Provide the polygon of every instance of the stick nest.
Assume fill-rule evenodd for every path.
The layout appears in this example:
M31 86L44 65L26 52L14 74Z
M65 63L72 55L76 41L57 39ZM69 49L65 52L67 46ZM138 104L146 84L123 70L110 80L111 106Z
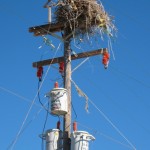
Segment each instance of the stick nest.
M109 35L110 36L112 36L115 29L115 27L113 23L113 17L110 16L106 13L102 4L97 2L96 0L65 0L63 1L58 1L55 12L55 21L60 23L64 24L64 30L65 28L67 29L69 28L75 35L88 33L92 34L95 30L95 28L96 28L100 29L101 33L105 33Z

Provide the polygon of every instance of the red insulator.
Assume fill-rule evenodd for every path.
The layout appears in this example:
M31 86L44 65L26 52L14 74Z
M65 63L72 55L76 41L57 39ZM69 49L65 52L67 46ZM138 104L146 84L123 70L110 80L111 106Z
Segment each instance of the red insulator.
M60 129L60 121L58 121L57 124L57 129Z
M43 66L42 68L41 66L37 68L37 76L40 80L42 78L43 72Z
M59 65L59 72L62 74L64 71L64 62L60 62Z
M77 122L73 122L73 131L77 131Z
M107 69L109 61L110 56L108 52L104 52L103 55L102 62L104 65L105 69Z
M55 88L59 88L59 86L58 82L55 82L54 87Z

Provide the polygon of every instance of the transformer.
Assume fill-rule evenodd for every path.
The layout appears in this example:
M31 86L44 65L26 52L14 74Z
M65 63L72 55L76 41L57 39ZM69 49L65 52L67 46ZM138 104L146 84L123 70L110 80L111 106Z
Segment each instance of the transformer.
M53 89L45 96L49 97L50 105L51 105L50 109L52 110L50 110L51 114L60 116L61 115L65 115L68 111L68 93L66 89L64 88L55 88Z
M95 137L89 134L88 132L84 131L73 131L75 132L71 133L71 150L89 150L89 143L91 140L95 140Z

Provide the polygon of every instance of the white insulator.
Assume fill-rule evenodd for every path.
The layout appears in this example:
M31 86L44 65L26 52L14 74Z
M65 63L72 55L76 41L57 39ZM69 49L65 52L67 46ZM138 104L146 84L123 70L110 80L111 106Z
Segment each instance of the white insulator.
M51 8L52 7L48 6L48 23L51 23L52 19L50 18L52 18L51 13Z
M95 140L95 137L89 134L88 132L84 131L76 131L72 133L71 134L71 150L89 150L89 143L91 140Z

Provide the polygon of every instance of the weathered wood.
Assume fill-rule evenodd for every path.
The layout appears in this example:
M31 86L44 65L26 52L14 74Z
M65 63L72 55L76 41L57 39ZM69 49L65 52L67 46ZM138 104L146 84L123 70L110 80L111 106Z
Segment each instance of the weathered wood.
M66 132L66 137L64 134L63 145L63 150L70 150L71 143L69 143L69 141L71 130L71 51L70 44L71 46L70 37L67 42L66 40L64 43L64 62L65 66L64 73L64 88L67 89L67 93L68 111L66 115L65 113L63 124L63 130L65 134ZM64 37L68 36L69 32L66 30L65 29L64 36Z
M63 30L64 27L63 24L59 23L50 23L52 24L48 24L37 26L31 27L29 28L29 32L33 32L34 34L34 36L38 36L45 35L51 33L58 32L62 30Z
M100 49L87 52L79 53L76 55L71 55L71 60L73 60L83 58L97 55L102 54L103 54L104 51L107 51L107 48L102 48ZM64 57L57 57L57 58L45 60L36 62L33 62L33 67L45 66L48 65L58 63L64 61Z
M60 22L56 22L58 23L51 23L37 26L31 27L29 28L29 32L33 32L34 34L34 36L39 36L46 35L51 33L63 31L65 27L66 29L71 27L69 25L68 23L67 26ZM85 24L83 23L84 24L78 24L80 25L76 28L81 29L85 29ZM93 22L92 21L91 26L95 26L100 24L97 22Z

